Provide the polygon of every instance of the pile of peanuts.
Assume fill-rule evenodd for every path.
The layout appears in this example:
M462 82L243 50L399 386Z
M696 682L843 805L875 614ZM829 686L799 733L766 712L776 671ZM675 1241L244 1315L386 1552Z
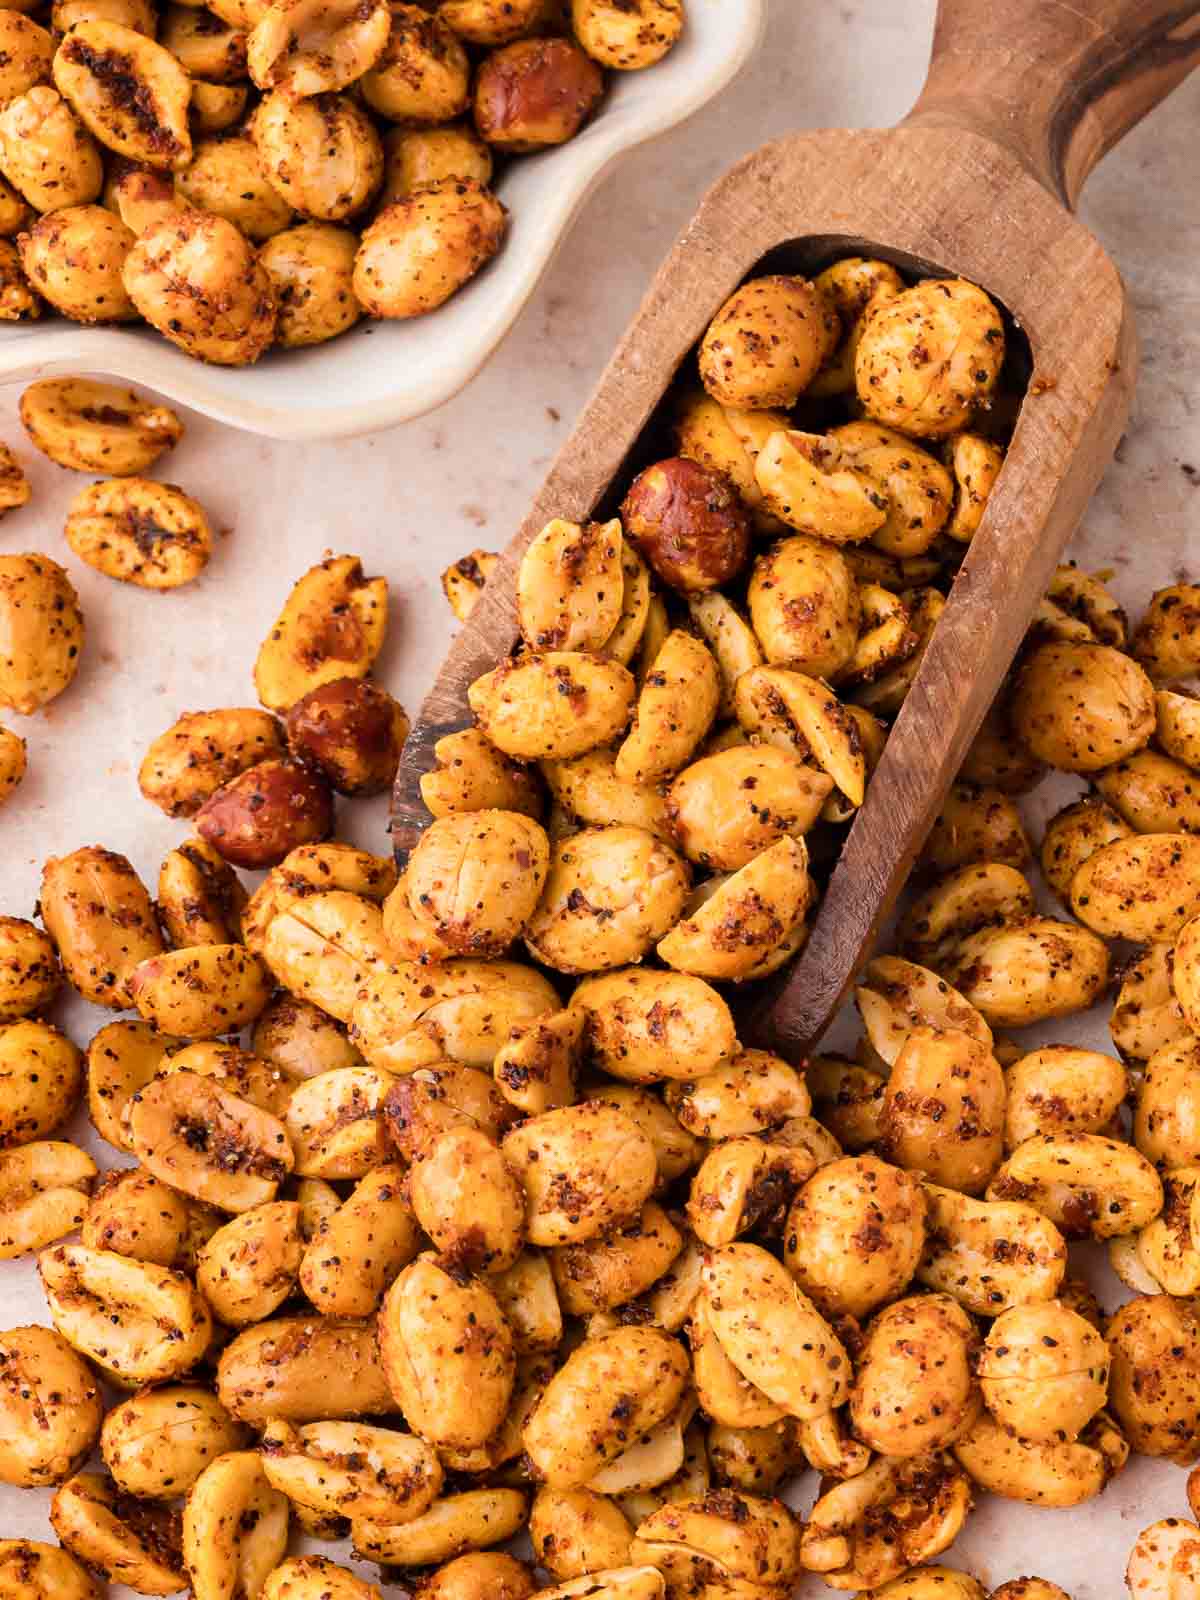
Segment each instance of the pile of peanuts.
M45 27L28 15L36 0L17 0L0 14L0 320L36 319L46 307L80 323L123 324L143 321L191 356L222 365L251 364L270 348L317 344L341 334L363 317L407 318L433 311L474 276L504 243L508 213L491 188L495 162L558 146L575 136L603 101L607 74L652 67L676 44L685 23L682 0L216 0L210 8L191 0L54 0Z
M469 689L477 728L443 738L421 792L436 818L405 874L414 927L390 932L409 959L501 952L521 933L534 956L557 971L586 975L654 954L671 969L711 981L747 981L773 974L803 946L820 879L835 859L910 686L1001 467L1015 397L1001 313L981 289L960 280L926 280L909 287L886 261L839 259L812 281L780 275L750 279L729 298L706 331L696 362L665 402L665 427L676 453L652 462L629 483L617 518L601 523L550 522L525 550L515 582L521 649ZM470 778L472 799L453 806L528 812L526 765L537 762L554 801L546 829L549 858L529 844L529 824L512 824L508 849L532 860L526 896L481 894L474 920L448 936L430 909L429 864L464 849L470 822L442 817L456 773L476 771L483 748L522 764L520 781ZM460 619L468 617L498 557L477 549L442 575L448 599ZM503 848L490 818L488 848L497 859ZM503 904L504 926L485 925Z
M1070 1600L1048 1579L1017 1576L993 1589L942 1561L981 1493L1062 1509L1097 1497L1132 1453L1200 1463L1200 1456L1200 871L1200 587L1160 590L1133 633L1100 578L1061 568L926 847L892 954L875 958L855 990L863 1037L852 1053L793 1063L741 1044L730 998L801 947L816 873L832 860L1003 459L1003 324L973 285L891 283L886 263L852 261L815 280L757 279L735 293L701 346L700 382L672 399L676 449L630 483L618 519L545 526L515 575L521 649L471 686L475 724L443 737L420 790L433 819L403 867L336 840L335 801L388 787L408 728L404 711L371 676L387 629L387 585L347 554L322 561L294 585L254 662L256 705L186 713L143 754L140 793L193 830L164 860L153 898L128 859L92 844L46 861L36 921L0 917L0 1257L36 1254L50 1324L0 1331L0 1483L52 1490L50 1542L0 1539L0 1590L14 1600L97 1600L99 1581L200 1600L383 1600L344 1554L289 1554L290 1540L341 1542L419 1600L783 1600L806 1578L874 1600ZM45 556L0 571L0 700L22 713L69 685L83 632L66 574ZM137 474L172 424L39 385L24 415L33 440L67 467ZM113 476L111 523L67 538L76 554L126 582L138 543L178 556L138 478ZM1136 1600L1180 1600L1200 1579L1200 1524L1170 1516L1138 1537L1126 1577ZM1132 940L1111 1020L1117 1054L1019 1042L1008 1031L1081 1013L1105 996ZM1063 914L1036 910L1033 847L1018 802L1052 767L1092 786L1047 826L1038 865ZM1102 1240L1134 1297L1106 1317L1069 1256L1074 1240ZM46 1017L63 985L113 1014L83 1051ZM62 1131L80 1103L115 1157L105 1172ZM446 574L459 613L476 602L489 562L479 551Z

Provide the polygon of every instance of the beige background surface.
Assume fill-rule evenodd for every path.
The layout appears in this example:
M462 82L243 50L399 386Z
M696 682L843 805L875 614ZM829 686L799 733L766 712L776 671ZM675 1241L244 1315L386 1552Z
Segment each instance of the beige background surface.
M478 380L444 410L401 430L325 446L279 446L189 417L187 437L160 473L200 498L223 534L203 579L176 595L151 595L111 583L70 557L60 532L68 499L84 483L24 449L34 501L0 526L0 549L42 550L67 563L89 622L85 659L73 689L40 717L12 720L29 741L30 777L0 817L4 913L31 913L43 857L94 841L126 852L151 883L163 854L184 832L140 799L134 774L145 745L184 709L253 702L250 670L256 648L295 576L327 552L354 552L390 582L394 616L380 674L413 711L452 628L437 583L443 565L475 545L492 549L507 539L656 265L708 182L737 157L771 136L803 127L886 124L902 116L920 87L932 18L930 0L774 0L762 53L731 91L697 120L632 158L595 196L518 327ZM1196 413L1200 357L1200 226L1196 166L1200 74L1094 175L1081 209L1129 280L1143 340L1143 374L1134 422L1072 551L1085 566L1112 568L1116 593L1136 612L1150 588L1200 564L1200 421ZM1118 1597L1125 1557L1139 1527L1159 1516L1186 1514L1183 1472L1140 1461L1092 1505L1072 1513L1038 1512L992 1500L981 1505L954 1554L991 1585L1025 1572L1053 1578L1080 1600ZM0 1489L0 1534L46 1538L46 1493ZM21 1262L0 1271L3 1323L45 1319L33 1269ZM347 807L345 833L383 850L383 804ZM22 449L15 390L0 390L0 437ZM63 1016L80 1044L107 1018L81 1004ZM1072 1036L1108 1045L1102 1015L1071 1029ZM801 1484L801 1505L812 1499L812 1478ZM831 1593L813 1580L803 1596Z

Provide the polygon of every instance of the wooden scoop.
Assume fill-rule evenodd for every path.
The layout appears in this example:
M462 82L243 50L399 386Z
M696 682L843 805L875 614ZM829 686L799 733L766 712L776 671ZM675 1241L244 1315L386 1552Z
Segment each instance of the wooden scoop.
M417 787L440 737L471 724L466 692L471 682L509 654L517 640L514 574L527 544L552 516L586 520L613 491L649 418L714 313L742 279L759 271L815 272L841 254L880 256L913 273L959 275L979 284L1007 308L1030 342L1034 371L1002 473L849 834L801 957L771 991L757 990L742 1038L795 1056L818 1040L867 957L1021 640L1028 621L1124 429L1138 360L1130 308L1118 271L1070 210L1094 164L1200 61L1200 0L940 0L928 79L916 107L898 128L884 132L825 131L784 138L749 155L712 188L666 260L471 617L454 642L408 742L395 786L392 831L401 862L429 820Z

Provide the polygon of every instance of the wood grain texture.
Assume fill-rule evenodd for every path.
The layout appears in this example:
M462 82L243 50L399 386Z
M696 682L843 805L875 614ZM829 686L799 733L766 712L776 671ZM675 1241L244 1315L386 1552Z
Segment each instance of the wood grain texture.
M970 127L1011 152L1068 205L1073 205L1093 165L1200 62L1200 8L1191 0L1025 0L954 0L939 7L928 79L908 123L947 128Z
M392 828L401 863L429 820L418 790L440 736L470 723L466 688L515 646L514 573L527 544L551 516L586 519L608 496L654 410L718 306L755 269L813 271L845 253L880 254L908 270L957 273L982 285L1011 312L1028 339L1036 369L1001 476L831 880L798 963L767 992L756 987L741 1025L742 1037L795 1058L819 1038L871 949L985 712L1006 673L1030 616L1121 435L1134 382L1137 346L1120 275L1097 242L1061 203L1097 157L1184 74L1182 65L1146 67L1149 38L1178 37L1180 14L1152 0L1076 0L1091 45L1070 27L1048 38L1038 31L1049 6L1038 0L993 0L990 9L1009 19L992 65L990 106L1015 105L1021 82L1011 41L1025 38L1056 57L1057 84L1082 104L1086 84L1107 83L1063 138L1057 168L1050 157L1049 121L1062 97L1038 95L1038 137L1000 138L991 117L958 120L951 83L963 90L960 22L981 15L984 0L943 0L929 90L909 123L888 132L821 132L777 141L746 157L710 190L658 274L422 706L396 777ZM1135 76L1118 95L1122 61Z

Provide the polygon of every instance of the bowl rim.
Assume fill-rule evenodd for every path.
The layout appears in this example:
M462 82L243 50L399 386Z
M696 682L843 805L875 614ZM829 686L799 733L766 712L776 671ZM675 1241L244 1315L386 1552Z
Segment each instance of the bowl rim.
M551 189L536 228L543 244L531 252L528 269L515 275L503 295L487 306L479 339L452 344L435 375L404 379L387 396L315 407L262 402L253 398L252 367L244 369L247 382L235 389L211 379L214 369L183 354L158 336L143 330L91 327L57 320L46 326L25 324L8 339L0 339L0 384L46 377L87 373L144 385L211 418L260 435L296 441L351 437L411 421L441 406L463 390L496 351L537 289L585 202L621 158L692 117L734 79L757 47L765 26L767 0L716 0L711 13L733 18L726 49L715 66L682 80L681 92L669 100L652 96L635 117L598 118L589 129L592 137L575 150L575 163L561 184Z

